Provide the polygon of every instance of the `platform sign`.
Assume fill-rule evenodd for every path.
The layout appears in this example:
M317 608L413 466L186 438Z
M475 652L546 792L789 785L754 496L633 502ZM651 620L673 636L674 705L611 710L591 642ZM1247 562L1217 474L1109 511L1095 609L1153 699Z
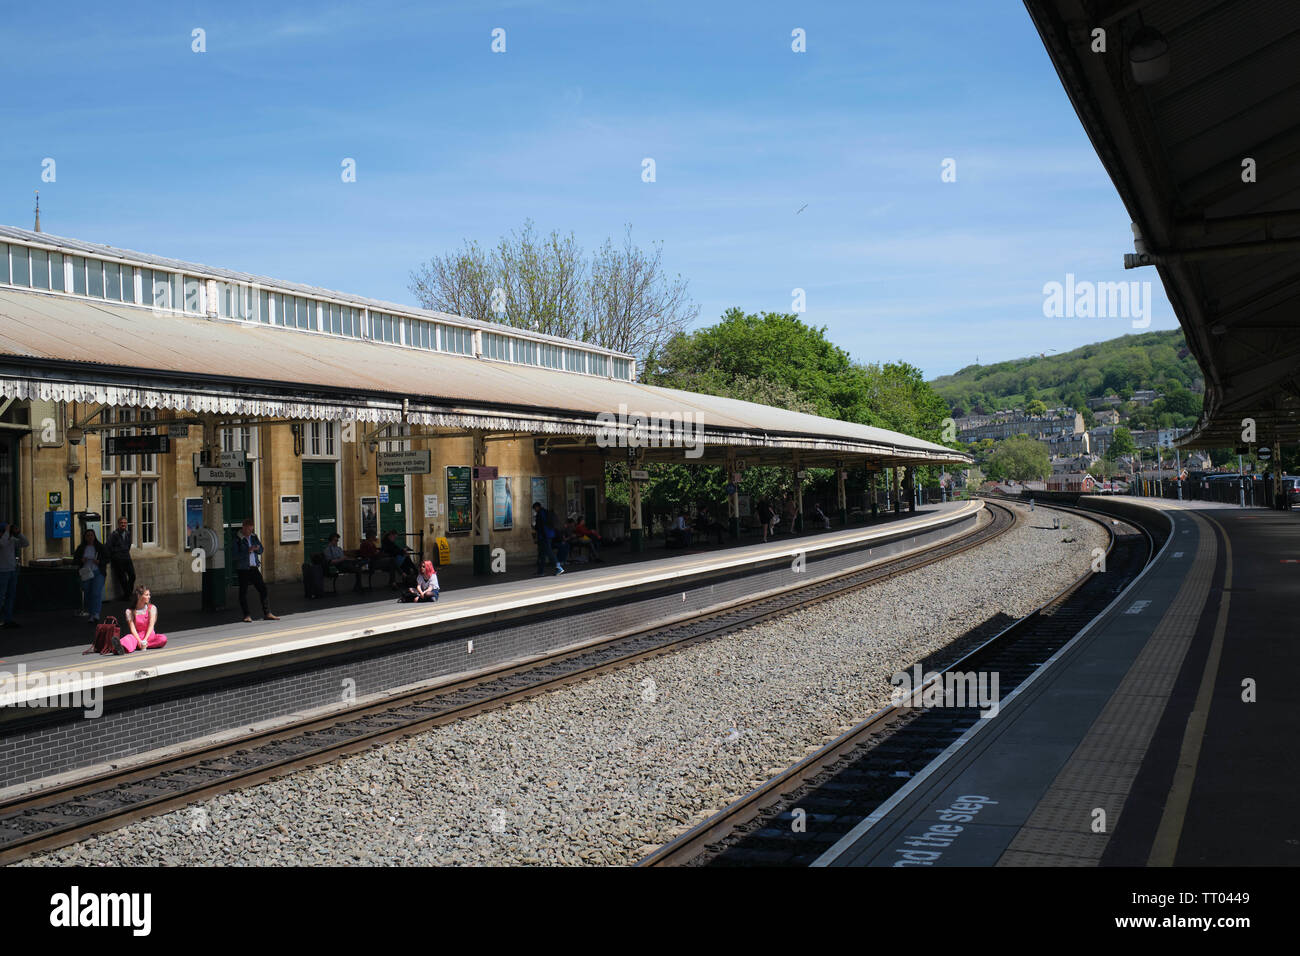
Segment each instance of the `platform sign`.
M188 437L189 433L189 423L169 423L167 426L168 430L167 434L171 437L175 437L179 438Z
M446 466L447 497L447 534L468 534L472 529L472 491L471 466Z
M247 475L246 468L225 468L199 467L197 474L197 484L201 486L235 484L245 484Z
M127 456L139 454L167 454L170 450L170 442L169 435L156 435L108 436L105 440L105 453L110 456Z
M420 450L381 452L377 456L377 473L382 474L428 474L431 470L431 455L429 449Z
M247 463L245 450L226 451L220 452L218 459L218 466L222 468L233 468L244 469Z
M650 476L647 470L642 470L634 469L630 471L630 479L634 481L648 481Z

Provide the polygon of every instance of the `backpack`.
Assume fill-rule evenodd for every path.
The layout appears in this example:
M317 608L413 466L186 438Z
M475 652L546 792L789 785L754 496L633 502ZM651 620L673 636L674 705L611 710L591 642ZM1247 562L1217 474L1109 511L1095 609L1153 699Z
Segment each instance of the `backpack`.
M121 650L117 640L120 636L120 627L116 618L112 615L103 617L96 628L94 640L91 648L83 652L83 655L91 653L108 654L122 654Z

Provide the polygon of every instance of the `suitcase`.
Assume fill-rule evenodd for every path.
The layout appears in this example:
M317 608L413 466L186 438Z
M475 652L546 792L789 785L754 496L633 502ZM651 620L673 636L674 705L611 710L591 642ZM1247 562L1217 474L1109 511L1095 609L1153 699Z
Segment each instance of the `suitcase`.
M324 581L324 568L318 564L303 564L302 568L305 597L309 599L322 598L325 592Z

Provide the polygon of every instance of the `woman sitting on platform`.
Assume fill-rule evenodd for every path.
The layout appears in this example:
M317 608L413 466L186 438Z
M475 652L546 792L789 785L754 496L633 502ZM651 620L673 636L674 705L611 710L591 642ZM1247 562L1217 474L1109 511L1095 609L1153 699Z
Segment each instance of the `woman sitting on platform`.
M157 608L150 603L151 592L145 585L137 585L133 593L132 605L126 612L126 622L130 633L119 640L124 652L129 653L136 651L163 647L167 642L167 637L156 632Z
M435 569L431 561L425 560L422 565L414 587L408 589L398 600L404 602L437 602L440 592L438 577Z

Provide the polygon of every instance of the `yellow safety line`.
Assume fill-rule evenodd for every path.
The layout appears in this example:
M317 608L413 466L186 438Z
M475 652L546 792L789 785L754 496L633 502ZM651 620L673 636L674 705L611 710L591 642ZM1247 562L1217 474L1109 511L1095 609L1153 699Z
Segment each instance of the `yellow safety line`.
M1185 728L1176 771L1147 862L1147 866L1173 866L1186 816L1209 715L1226 632L1233 572L1231 544L1226 531L1220 523L1202 511L1201 516L1212 522L1222 534L1225 550L1225 573L1222 598L1209 651L1193 708Z
M114 658L103 663L107 665L120 663L119 667L100 668L118 673L148 667L143 661L172 660L198 650L207 653L218 649L263 641L270 637L278 639L290 637L319 629L328 623L342 629L355 622L364 622L369 626L385 623L410 613L408 608L383 613L371 613L360 616L301 625L283 630L263 631L237 637L206 642L200 645L179 646L145 651L143 658L131 654L130 659ZM623 570L615 570L605 581L612 585L623 579L634 578L644 570L641 565L632 565ZM709 564L720 555L711 553L675 569L675 576ZM548 587L529 584L529 588L511 593L511 600L517 600L548 592ZM29 681L40 675L67 673L72 669L54 669L50 670L30 670L26 672ZM467 609L500 599L500 595L484 595L472 603L456 606ZM768 550L777 551L789 546L789 542L781 542L779 547L769 547ZM746 547L765 547L764 543L760 542ZM777 543L768 541L769 546Z

